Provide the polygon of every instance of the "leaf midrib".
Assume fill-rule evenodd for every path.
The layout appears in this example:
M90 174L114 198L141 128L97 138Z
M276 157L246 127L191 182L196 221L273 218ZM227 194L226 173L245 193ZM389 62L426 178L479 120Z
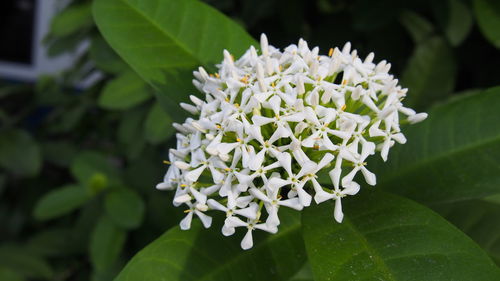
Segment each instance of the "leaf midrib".
M139 9L127 0L115 0L120 2L126 6L132 11L133 11L137 14L147 22L149 22L152 26L163 34L173 42L175 43L184 51L194 60L200 64L202 64L201 63L197 56L194 55L193 51L186 47L182 42L178 40L173 36L165 29L161 28L163 27L148 17L146 13ZM108 7L114 8L114 6L108 4Z

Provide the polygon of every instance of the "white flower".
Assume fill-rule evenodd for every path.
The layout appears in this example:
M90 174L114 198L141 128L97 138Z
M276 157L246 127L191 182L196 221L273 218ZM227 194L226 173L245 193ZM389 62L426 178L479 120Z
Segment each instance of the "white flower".
M246 234L241 242L241 247L245 250L249 249L253 247L253 243L252 232L256 229L264 230L265 232L275 233L279 230L275 226L273 227L262 223L258 223L258 220L248 220L245 222L240 219L233 216L226 218L225 225L231 228L242 227L247 227L247 232Z
M204 212L216 211L225 212L226 218L222 231L225 236L234 234L237 227L247 227L247 232L241 243L243 250L253 246L252 231L258 229L275 234L280 223L279 211L282 206L300 210L311 205L312 198L317 203L335 199L334 219L340 223L343 219L341 198L354 195L360 190L362 181L370 185L376 185L376 175L368 170L366 161L379 150L383 161L387 160L390 148L396 143L405 143L406 139L401 131L400 124L412 124L424 120L428 115L406 107L401 103L407 92L389 72L391 65L384 61L375 65L373 52L362 60L348 42L343 48L332 48L328 55L320 55L318 47L310 49L306 41L300 39L297 45L290 45L282 51L270 45L265 35L261 35L261 54L252 45L241 58L236 59L225 49L222 64L217 65L218 72L210 75L201 66L194 74L193 83L205 97L190 96L192 104L182 103L181 107L194 115L183 123L173 125L177 130L177 147L170 150L167 163L172 163L158 189L175 190L173 205L188 205L187 215L181 222L181 229L189 229L195 213L206 227L210 227L212 218ZM325 169L330 176L331 184L320 185L317 174Z
M183 231L184 230L190 229L193 216L193 214L196 214L200 219L202 223L205 228L209 228L210 227L212 222L212 218L203 213L202 211L197 208L192 204L190 202L186 202L186 203L189 207L190 208L185 211L187 214L184 219L182 219L180 223L180 227Z

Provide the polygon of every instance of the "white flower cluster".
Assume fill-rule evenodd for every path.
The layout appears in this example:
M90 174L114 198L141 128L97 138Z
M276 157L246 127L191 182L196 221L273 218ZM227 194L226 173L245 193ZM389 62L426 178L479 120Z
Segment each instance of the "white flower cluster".
M174 206L187 205L186 216L180 223L181 229L189 229L193 215L197 215L205 227L209 228L213 219L205 213L210 210L223 211L227 217L221 231L226 236L234 234L237 227L243 227L248 230L241 243L243 250L253 246L252 231L258 229L273 233L277 232L280 222L278 214L280 206L300 210L310 205L313 198L317 204L331 199L335 201L334 218L340 223L343 218L341 198L356 194L361 187L355 180L363 178L368 185L376 185L376 176L366 168L366 159L378 150L384 161L395 142L405 143L406 139L400 130L400 123L415 123L423 120L428 116L403 106L401 102L408 90L398 86L398 80L388 73L391 65L384 61L374 65L372 52L362 61L348 43L341 49L330 49L328 56L320 55L318 47L310 49L304 39L282 51L269 45L266 36L261 36L261 55L253 46L237 61L226 51L215 75L209 74L202 68L194 72L194 85L205 95L204 100L191 96L192 104L180 104L197 118L187 118L184 124L173 124L177 130L177 149L170 149L169 156L171 165L158 189L175 189ZM317 179L317 173L323 169L328 169L333 186L321 186Z

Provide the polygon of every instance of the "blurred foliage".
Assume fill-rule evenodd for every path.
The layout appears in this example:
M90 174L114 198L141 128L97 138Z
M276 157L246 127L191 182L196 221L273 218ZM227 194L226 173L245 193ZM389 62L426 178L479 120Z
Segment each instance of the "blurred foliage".
M51 57L73 52L83 44L87 46L73 67L55 76L41 76L35 84L23 84L1 81L0 90L0 280L112 280L133 255L179 221L182 212L171 207L171 194L157 191L153 187L162 177L168 147L175 142L172 120L183 119L177 104L191 94L190 71L199 63L212 63L222 50L214 48L209 54L201 52L189 59L189 69L173 69L159 74L164 80L161 84L148 80L133 61L125 63L106 42L95 26L91 0L73 0L53 19L50 32L44 40ZM378 60L385 59L392 63L392 71L410 91L408 103L419 109L426 109L466 90L488 88L499 84L497 67L500 63L500 4L493 0L398 1L394 0L316 0L312 1L290 0L206 0L205 2L230 17L256 39L264 31L274 46L284 47L301 37L325 51L350 41L363 57L373 50ZM485 239L485 234L460 220L460 205L435 208L471 236L498 261L498 243ZM499 200L489 199L488 207L475 202L463 204L474 213L498 212ZM82 89L74 85L98 73L91 86ZM311 273L307 264L294 280L308 280ZM163 57L153 52L148 59L153 61ZM177 235L175 229L165 235ZM238 48L247 48L242 42ZM470 221L480 220L469 216Z

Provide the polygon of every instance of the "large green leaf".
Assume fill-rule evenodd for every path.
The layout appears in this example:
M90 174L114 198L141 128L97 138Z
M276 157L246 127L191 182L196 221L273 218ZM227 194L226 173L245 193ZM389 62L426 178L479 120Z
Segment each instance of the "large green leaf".
M302 221L304 238L315 281L330 280L385 280L389 281L402 280L438 280L442 281L455 280L500 280L500 270L482 250L472 240L434 212L409 200L382 192L370 190L344 200L344 212L346 216L342 223L337 223L333 217L334 207L333 202L320 204L306 209L303 213Z
M429 110L429 118L423 122L403 129L409 142L403 145L395 145L391 151L387 164L380 161L373 166L379 180L378 185L391 191L425 203L448 202L482 197L500 192L500 174L498 170L500 163L500 123L497 122L500 105L500 87L495 87L479 93L458 98Z
M145 82L136 74L132 71L128 71L107 83L103 90L99 99L99 105L104 108L109 109L127 109L137 105L145 101L151 97L150 90Z
M470 201L439 205L434 209L442 215L457 227L466 233L482 247L493 259L500 267L500 203L493 203L480 200L472 200Z
M193 0L178 1L172 0L96 0L93 5L93 12L95 20L103 36L116 51L143 79L153 85L161 94L183 100L192 92L173 92L168 83L169 77L178 75L178 72L192 71L199 65L211 65L218 62L222 59L222 50L227 49L237 55L241 55L250 45L255 44L254 40L237 24L218 11L201 2ZM180 82L190 84L190 80L180 80Z
M479 27L484 36L496 47L500 49L500 2L495 0L473 0L474 10Z
M68 185L51 191L40 198L35 207L34 212L35 219L46 220L55 218L61 216L70 212L83 205L90 197L86 189L83 187L76 185Z
M451 93L454 87L455 81L456 63L451 49L443 38L434 35L418 44L405 69L402 75L402 84L409 89L407 98L404 102L408 105L419 110L425 109L429 105L446 97Z
M24 176L32 176L38 173L41 167L41 154L38 145L26 131L22 130L13 129L11 130L6 130L0 131L0 166L17 175Z
M240 249L241 231L232 237L224 237L220 232L218 226L212 226L218 229L205 230L197 220L193 221L192 228L188 231L183 231L176 227L167 232L136 255L114 281L139 281L146 280L150 281L193 280L217 281L232 280L244 281L249 280L271 280L276 281L287 280L295 274L302 266L306 259L300 232L300 221L296 212L285 212L289 210L283 210L282 224L278 233L273 235L265 233L254 233L254 247L247 251ZM222 218L218 217L217 221Z

